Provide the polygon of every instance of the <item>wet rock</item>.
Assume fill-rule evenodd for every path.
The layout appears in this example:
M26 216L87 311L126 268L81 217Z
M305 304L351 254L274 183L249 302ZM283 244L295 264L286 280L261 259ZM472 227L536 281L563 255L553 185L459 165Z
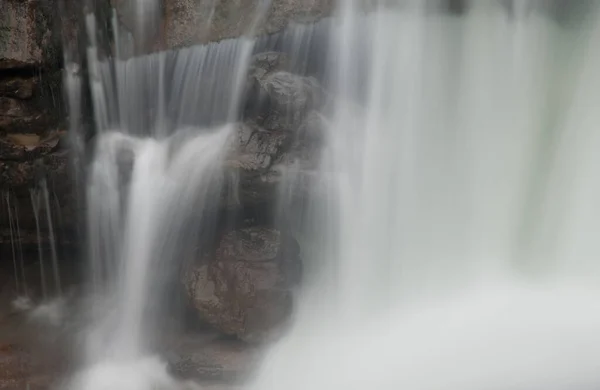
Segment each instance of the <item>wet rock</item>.
M39 336L39 329L32 327L22 317L14 316L0 324L0 389L52 389L57 381L66 371L66 364L65 353L57 348L47 349L46 345L42 346L37 343Z
M245 116L249 118L264 117L268 112L269 107L265 98L267 93L262 90L261 84L268 75L277 71L285 71L288 65L288 55L278 52L265 52L257 54L251 59L246 82L245 94L244 101L246 102L245 107Z
M165 0L165 29L167 46L171 48L185 46L238 37L247 33L255 25L255 34L270 34L283 30L291 21L308 22L314 22L330 14L334 0L275 0L268 2L260 0L218 0L214 1L198 0ZM264 8L265 3L268 7Z
M66 137L66 131L55 131L44 137L37 134L8 134L4 136L0 136L0 160L30 160L49 153L55 150L59 145L60 140Z
M308 107L318 104L320 101L319 97L320 87L316 79L309 77L304 77L283 71L277 71L268 75L260 81L261 86L268 96L272 103L275 109L286 111L292 110L302 112Z
M324 94L316 79L309 77L305 77L282 71L277 71L269 74L258 80L259 88L259 100L261 103L262 119L261 124L266 130L294 131L306 115L308 111L322 103Z
M267 131L253 122L239 123L235 134L236 140L232 142L233 146L225 163L225 167L229 180L225 183L224 196L226 207L250 206L254 207L259 204L265 204L273 201L276 195L278 179L274 175L273 167L281 162L282 157L290 147L293 137L292 133L279 131Z
M0 69L15 68L25 68L39 66L45 63L54 62L58 59L58 41L52 33L51 24L55 3L33 0L2 0L0 16Z
M21 161L7 160L0 160L0 188L31 187L37 184L41 178L45 178L51 182L63 182L69 179L68 170L68 156L66 152L59 152L46 155L34 160Z
M0 79L0 96L17 98L20 99L29 99L33 97L36 88L38 84L38 79L35 77L13 76L4 79Z
M254 56L251 63L246 84L245 107L244 114L246 118L251 118L266 130L285 131L295 131L302 122L309 111L315 108L322 106L326 99L326 93L315 78L298 75L287 71L288 63L287 55L275 52L265 52Z
M245 341L252 342L260 342L275 336L290 314L292 303L292 290L300 278L301 268L298 244L292 239L284 236L277 230L265 227L250 227L236 230L224 234L212 258L206 255L183 273L183 280L190 301L200 317L223 333L236 336Z
M234 340L224 340L209 334L197 333L192 335L179 336L177 342L168 349L167 357L171 371L178 378L200 381L238 382L247 378L255 367L259 353L258 349L245 343Z
M317 111L311 111L306 117L298 130L298 139L307 144L315 144L319 146L322 145L326 138L327 124L325 119L322 114Z
M134 54L138 55L148 53L152 51L166 49L163 45L164 37L165 33L163 20L164 14L164 4L166 0L151 1L143 3L138 3L126 0L109 0L116 11L120 25L121 33L126 31L131 34L134 46Z
M0 97L0 133L9 132L40 133L46 131L48 127L52 124L53 117L48 111L39 107L35 104L19 99L4 97Z
M248 173L255 172L259 172L269 168L289 146L291 136L285 132L267 131L254 123L251 122L247 123L240 123L237 128L237 140L236 147L230 159L226 162L226 166L240 169Z
M71 259L70 255L59 249L57 262L58 268L58 280L55 279L53 267L51 249L48 242L42 242L42 263L39 262L39 252L27 252L23 254L23 261L22 263L20 253L16 253L18 269L15 274L12 255L8 254L6 260L10 260L9 264L0 264L1 270L7 273L8 281L0 287L0 299L4 308L8 306L19 311L24 311L27 305L16 305L16 297L27 297L31 309L43 303L47 304L46 308L50 308L48 298L59 298L60 294L65 294L60 298L67 299L66 293L80 286L84 279L81 270L81 266L76 259ZM68 303L55 301L54 309L58 309L58 303ZM42 309L37 311L41 313Z
M269 73L276 71L286 70L289 65L289 58L285 53L277 52L262 52L264 53L259 53L253 56L250 62L251 64L249 68L249 75L250 79L258 81L265 77Z

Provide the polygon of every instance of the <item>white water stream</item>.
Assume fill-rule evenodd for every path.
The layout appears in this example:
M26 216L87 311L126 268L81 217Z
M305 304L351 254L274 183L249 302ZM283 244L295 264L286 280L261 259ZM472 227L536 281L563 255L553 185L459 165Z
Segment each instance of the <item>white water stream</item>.
M290 334L274 347L249 387L256 390L335 389L501 390L584 389L600 387L600 204L600 153L600 72L600 27L597 8L587 12L588 20L565 26L546 16L538 2L514 1L510 14L495 1L474 1L465 16L449 16L427 10L422 1L385 1L367 16L358 10L359 0L346 0L339 5L330 44L336 51L328 71L336 100L316 191L324 202L307 209L307 247L303 249L311 270ZM171 61L167 54L115 63L116 83L105 82L109 71L92 62L92 87L100 136L88 186L90 245L94 278L112 281L96 292L115 304L116 310L89 333L89 369L73 382L76 389L145 389L178 387L155 360L145 357L153 330L147 310L154 277L166 258L176 256L187 213L194 208L209 209L220 180L220 163L228 129L172 140L183 126L231 121L251 43L233 43L186 51ZM228 90L199 90L205 77L221 80ZM173 69L173 80L152 79L151 69ZM122 175L130 175L128 187L121 186ZM107 92L107 85L115 85L117 92Z
M334 73L338 80L338 104L330 129L330 147L324 155L323 175L334 180L323 180L333 213L315 212L312 228L327 236L314 251L321 256L317 279L307 289L290 335L271 351L251 388L256 390L331 389L586 389L600 386L600 224L599 187L600 113L600 29L598 9L591 9L587 21L567 26L550 19L534 2L514 2L512 18L498 2L473 2L467 16L444 16L428 13L423 2L405 2L403 7L390 5L364 18L355 9L359 2L346 1L340 10L339 35L332 37L339 51ZM358 36L367 36L369 73L364 103L351 100L363 81L355 66Z

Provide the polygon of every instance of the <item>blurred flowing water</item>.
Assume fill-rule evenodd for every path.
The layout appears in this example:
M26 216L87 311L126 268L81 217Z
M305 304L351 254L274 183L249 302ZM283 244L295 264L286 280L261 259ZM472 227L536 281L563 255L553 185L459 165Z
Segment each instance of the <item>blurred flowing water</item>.
M561 20L550 15L550 1L473 1L462 14L450 15L434 8L443 2L345 0L332 18L311 26L293 26L273 37L252 37L129 58L99 58L93 16L88 17L90 86L98 135L87 185L90 274L102 318L89 330L86 369L75 379L74 388L178 388L159 362L149 357L166 306L162 278L172 272L170 262L185 252L189 232L202 230L200 223L218 200L222 181L222 164L234 122L239 118L244 82L251 54L270 50L288 51L302 73L316 75L335 98L334 111L328 115L327 144L311 187L312 201L296 215L309 276L288 335L271 350L250 386L258 390L398 388L441 389L588 389L600 385L600 245L598 160L600 115L596 105L600 100L600 26L595 3L573 19ZM293 172L282 195L295 186ZM78 88L73 67L72 72L69 85Z
M600 27L596 3L584 10L585 17L561 22L550 15L550 2L516 1L508 5L493 1L472 2L461 16L432 12L425 2L382 2L366 16L358 10L361 2L349 0L339 7L338 27L332 38L337 60L333 66L337 97L335 114L330 118L329 148L323 153L321 196L323 205L315 207L306 229L315 231L313 252L317 257L317 276L308 287L290 333L268 356L253 385L252 389L401 389L541 389L594 388L600 383L600 304L599 177L595 172L598 165L600 80ZM366 75L356 68L356 52L368 58ZM365 41L369 47L355 47Z
M86 331L81 370L69 384L73 389L167 388L186 387L170 377L165 364L154 356L160 339L169 328L174 306L172 285L178 282L180 268L187 258L196 255L200 238L216 229L215 215L223 196L224 161L235 136L235 122L240 120L250 60L253 54L273 50L286 52L293 60L293 70L306 74L324 69L306 54L319 46L326 24L292 25L281 33L255 38L250 30L244 37L209 44L134 56L146 42L135 41L152 29L158 2L152 1L130 1L134 36L121 36L113 17L114 44L108 51L102 41L97 15L90 13L86 16L87 36L87 74L82 74L81 65L74 61L66 65L65 83L69 91L70 110L81 110L76 97L81 94L83 82L89 83L95 132L92 140L93 152L86 179L87 228L90 298L85 304L90 317ZM259 22L266 11L263 4L255 18ZM73 120L71 127L74 132L82 131ZM82 144L83 133L73 137Z

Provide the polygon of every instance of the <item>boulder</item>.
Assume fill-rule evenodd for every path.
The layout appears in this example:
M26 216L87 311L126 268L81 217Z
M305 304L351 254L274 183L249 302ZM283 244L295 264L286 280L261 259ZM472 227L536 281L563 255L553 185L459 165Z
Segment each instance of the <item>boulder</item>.
M301 264L298 244L291 238L272 228L254 226L228 232L223 235L213 256L205 255L184 271L183 282L192 306L201 318L226 335L234 335L247 342L259 342L275 337L290 315L292 307L292 292L301 275Z
M250 61L249 72L249 77L251 82L257 81L262 79L269 73L276 71L286 70L289 65L289 58L285 53L279 52L265 52L254 55Z
M305 77L283 71L278 71L268 74L263 78L259 80L260 86L270 102L272 107L277 111L288 112L292 111L304 114L307 108L317 106L321 101L321 90L317 80L311 77Z
M282 158L290 148L293 141L293 134L285 131L268 131L251 121L238 123L235 134L235 139L232 143L232 148L225 162L226 175L229 179L224 189L224 203L227 207L238 208L242 206L246 207L265 206L272 202L275 198L279 181L279 175L274 167L282 162Z
M268 131L252 122L238 124L236 133L237 137L236 147L232 156L228 161L227 165L233 167L241 169L247 172L260 172L269 168L279 157L282 153L288 149L291 137L290 134L284 132Z
M309 111L321 105L324 101L325 93L315 78L302 76L281 70L271 72L265 71L265 68L259 68L250 75L247 100L246 116L255 117L257 122L266 130L285 131L295 131Z
M44 107L36 102L6 97L0 97L0 133L16 132L25 133L42 133L48 130L51 126L55 125L55 118L56 114L51 113L49 107Z
M172 344L167 350L166 356L172 373L178 378L186 380L203 381L217 381L231 385L248 379L260 360L260 349L237 340L228 340L206 331L190 334L178 334Z

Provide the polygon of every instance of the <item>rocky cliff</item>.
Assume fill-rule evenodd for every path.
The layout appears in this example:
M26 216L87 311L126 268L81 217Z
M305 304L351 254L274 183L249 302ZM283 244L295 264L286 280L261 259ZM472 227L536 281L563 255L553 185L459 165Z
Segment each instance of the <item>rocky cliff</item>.
M61 20L58 16L57 2L40 0L1 0L0 29L0 247L2 260L12 258L13 245L28 245L37 246L39 239L36 228L32 202L32 194L42 182L51 195L49 203L53 214L70 202L69 197L64 194L68 186L65 111L63 103L62 78ZM48 238L48 230L39 224L41 234ZM60 198L52 195L61 193ZM37 211L44 212L40 206Z

